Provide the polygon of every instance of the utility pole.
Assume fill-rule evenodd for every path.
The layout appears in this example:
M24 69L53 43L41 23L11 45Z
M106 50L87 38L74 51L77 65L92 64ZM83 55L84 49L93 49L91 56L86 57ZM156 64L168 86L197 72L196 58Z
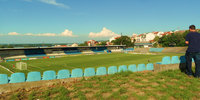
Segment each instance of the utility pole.
M121 46L123 41L124 40L121 40ZM120 39L122 37L122 33L121 32L121 36Z

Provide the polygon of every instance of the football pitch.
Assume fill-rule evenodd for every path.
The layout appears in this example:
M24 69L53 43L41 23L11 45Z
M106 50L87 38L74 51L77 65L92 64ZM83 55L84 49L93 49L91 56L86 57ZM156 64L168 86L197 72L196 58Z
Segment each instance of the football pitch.
M22 72L26 74L29 72L34 71L38 71L42 73L43 72L49 70L53 70L57 72L58 71L63 69L67 69L71 71L73 69L78 68L82 68L82 69L90 67L95 68L100 67L119 66L119 65L142 64L153 63L160 62L164 56L181 56L185 54L179 53L164 53L146 54L135 54L127 53L129 54L121 53L113 53L111 54L104 54L86 55L69 55L58 58L42 59L31 60L23 61L23 62L27 63L28 69L26 70L19 70L13 67L14 66L16 65L17 61L11 62L6 62L0 63L2 65L14 72ZM0 68L0 73L3 74L7 74L9 75L12 74L7 71Z

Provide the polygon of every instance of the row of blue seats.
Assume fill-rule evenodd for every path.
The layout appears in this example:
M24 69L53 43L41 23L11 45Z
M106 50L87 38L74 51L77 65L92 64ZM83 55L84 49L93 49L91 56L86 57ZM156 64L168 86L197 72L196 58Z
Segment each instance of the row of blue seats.
M186 60L185 56L179 56L181 57L176 56L172 56L172 58L168 57L170 56L166 56L162 58L162 62L158 62L157 64L164 64L162 65L169 64L174 64L185 63L186 61ZM194 59L192 59L192 62L194 62Z
M26 57L37 57L48 56L45 54L34 54L30 55L26 55Z
M162 52L164 48L150 48L149 51L152 52Z
M127 48L125 49L123 50L125 51L134 51L134 48Z
M55 71L47 71L43 72L43 77L42 77L40 72L29 72L27 76L27 80L24 73L13 73L10 78L6 75L8 74L0 74L0 84L14 83L27 82L37 81L44 80L62 79L69 78L83 77L88 77L98 75L114 74L118 72L127 71L135 72L140 71L150 70L154 70L154 67L152 63L148 63L146 67L145 64L138 64L137 68L135 64L130 65L127 67L126 65L122 65L117 68L117 66L109 66L107 71L106 67L100 67L96 69L96 73L95 70L95 68L86 68L83 74L83 70L79 68L75 69L72 70L71 75L69 70L62 70L58 71L57 76Z

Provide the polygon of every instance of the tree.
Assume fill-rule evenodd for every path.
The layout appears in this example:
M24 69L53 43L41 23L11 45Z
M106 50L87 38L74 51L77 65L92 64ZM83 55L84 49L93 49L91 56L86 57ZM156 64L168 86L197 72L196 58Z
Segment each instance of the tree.
M114 42L114 45L126 45L128 47L133 47L134 45L135 44L131 42L131 38L127 36L121 36L121 37L117 39L112 41L113 44Z
M163 47L176 46L176 47L185 46L185 38L188 33L188 31L183 32L185 33L173 33L170 35L164 35L163 37L159 38L158 43Z
M102 41L98 44L96 45L103 46L107 45L108 40L106 41Z
M88 46L87 41L83 42L85 43L79 44L79 46Z
M158 43L160 38L158 37L160 36L156 36L154 39L153 47L158 47L159 43Z

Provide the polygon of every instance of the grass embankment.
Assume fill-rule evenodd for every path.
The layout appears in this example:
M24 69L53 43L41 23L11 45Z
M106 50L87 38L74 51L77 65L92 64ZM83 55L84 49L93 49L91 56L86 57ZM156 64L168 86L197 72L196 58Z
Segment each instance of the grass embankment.
M84 79L78 82L67 83L57 84L53 86L45 87L35 88L31 90L19 90L15 92L0 95L0 99L13 100L21 100L26 99L33 100L40 99L66 100L74 99L87 100L114 100L112 99L119 100L128 100L126 99L133 100L169 100L180 99L178 100L187 99L185 100L191 99L195 100L200 98L200 79L190 78L186 75L178 70L174 71L167 71L158 73L150 72L135 73L129 72L124 72L106 76L98 76L92 77L87 80Z
M1 74L6 74L10 75L11 73L8 71L0 67L0 74L3 73Z
M127 65L134 64L138 64L142 63L146 64L149 63L153 63L161 61L163 56L176 56L176 55L180 56L184 54L169 53L165 53L154 55L136 54L130 54L118 53L114 53L112 54L107 54L89 55L76 55L66 56L61 58L43 59L32 60L24 61L22 62L26 62L29 70L21 71L14 68L13 69L13 65L16 65L17 62L16 61L12 62L6 62L0 63L2 65L14 72L22 72L27 73L31 71L37 71L42 72L48 70L53 70L57 71L62 69L66 69L71 70L75 68L83 68L91 67L95 68L103 66L107 67L112 66ZM3 71L2 73L4 73Z

